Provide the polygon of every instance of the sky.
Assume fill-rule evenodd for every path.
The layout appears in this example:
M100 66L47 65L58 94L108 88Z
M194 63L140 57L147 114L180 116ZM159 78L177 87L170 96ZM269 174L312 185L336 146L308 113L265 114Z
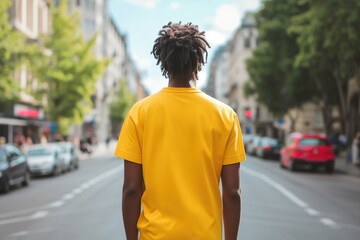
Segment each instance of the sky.
M150 52L161 28L169 22L179 22L186 23L191 22L199 26L200 31L206 31L205 36L211 47L209 51L208 63L199 74L198 88L205 87L211 60L216 49L230 40L236 29L240 24L245 12L250 11L257 11L260 7L260 0L157 0L109 0L109 7L110 13L114 19L121 33L126 35L128 50L130 54L141 74L143 83L151 95L167 86L167 80L161 75L160 66L156 65L156 61Z

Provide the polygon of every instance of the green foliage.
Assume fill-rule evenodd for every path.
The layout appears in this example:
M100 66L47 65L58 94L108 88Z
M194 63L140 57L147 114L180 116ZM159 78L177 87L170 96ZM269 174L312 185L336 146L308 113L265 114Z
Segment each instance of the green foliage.
M256 18L260 36L259 37L260 43L257 49L255 50L252 58L248 60L247 65L251 80L245 87L245 94L250 95L256 94L258 101L266 106L272 113L280 115L284 114L294 107L299 107L306 102L311 101L314 97L316 93L315 83L310 79L308 69L301 67L295 67L295 59L299 51L296 40L297 34L288 31L293 17L306 11L308 7L307 5L299 5L297 0L282 1L282 0L263 1L263 8L257 13Z
M26 62L26 58L29 58L30 51L32 46L31 44L25 44L26 38L23 34L13 29L9 23L9 19L8 10L11 5L11 0L2 0L0 3L0 111L3 111L8 103L17 99L20 91L20 87L14 77L15 70L19 68L22 64Z
M330 71L334 78L343 79L349 79L354 76L359 69L360 63L360 34L359 30L360 22L360 0L355 0L339 1L335 0L321 1L316 1L304 0L303 2L310 4L311 8L306 12L298 16L293 19L293 26L291 30L299 35L298 39L298 43L300 47L300 52L297 58L297 65L309 67L313 73L322 75L324 71Z
M55 121L59 126L60 133L66 135L71 122L81 122L87 110L91 109L91 96L95 90L95 84L98 79L103 73L110 60L97 60L93 54L93 48L96 42L96 35L88 42L84 42L81 32L79 19L77 13L68 13L68 0L62 0L58 8L52 8L52 34L45 38L45 47L50 51L39 70L39 76L46 85L40 94L46 94L48 101L48 108L47 110L51 120Z
M110 118L113 125L120 124L122 124L125 119L128 112L133 105L136 101L136 97L131 93L126 84L125 80L120 81L120 87L116 94L116 96L112 103L110 105Z
M304 67L308 68L313 78L317 80L319 89L321 90L323 98L325 104L336 104L342 114L342 123L347 133L351 132L347 125L353 125L348 122L349 108L347 98L348 84L351 78L355 77L360 78L360 0L349 0L343 1L333 0L323 1L317 0L313 1L307 0L302 0L303 4L310 5L309 10L293 18L292 26L289 31L298 35L297 42L300 49L296 59L296 63L297 67Z

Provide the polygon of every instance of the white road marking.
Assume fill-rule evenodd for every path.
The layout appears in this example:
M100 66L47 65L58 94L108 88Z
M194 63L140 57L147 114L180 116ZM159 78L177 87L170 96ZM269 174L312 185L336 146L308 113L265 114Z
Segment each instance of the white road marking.
M4 225L13 223L17 223L20 222L33 220L42 218L48 215L49 213L46 211L42 211L40 212L36 212L35 214L28 216L15 218L9 219L4 220L0 221L0 225Z
M331 219L327 218L321 218L320 220L323 224L328 226L331 227L336 227L337 224Z
M305 211L310 215L314 216L318 216L319 214L319 212L311 208L305 208Z
M246 167L242 166L241 169L246 173L261 179L262 180L271 186L276 189L280 192L286 197L294 203L300 207L304 208L308 206L309 205L294 194L285 188L285 187L278 183L273 180L267 176L263 174L250 169Z
M250 169L246 167L242 166L241 168L243 172L258 178L262 180L277 190L290 200L301 208L305 210L305 212L312 216L319 216L320 214L317 210L310 208L309 205L283 186L264 174L258 172ZM320 222L329 227L333 228L338 226L334 220L327 218L320 218Z
M64 200L69 200L73 198L75 196L73 194L69 193L67 194L66 194L61 198Z
M49 205L50 208L60 207L64 205L65 202L63 201L57 201L55 202L54 202L50 204Z
M75 188L72 192L72 194L77 195L77 194L81 194L83 191L83 189L81 188L77 188L76 190Z
M63 206L66 200L70 200L73 199L75 194L81 194L84 190L89 188L94 185L119 172L123 169L123 165L107 171L99 175L85 183L83 183L80 187L75 189L70 193L63 195L62 200L55 201L51 203L44 206L23 210L19 211L11 212L0 214L0 218L4 218L32 212L39 211L29 216L24 216L8 219L0 220L0 225L4 225L8 224L21 222L26 221L34 220L46 217L50 213L46 209L54 208Z
M14 237L19 237L28 235L30 233L27 231L20 231L22 232L17 232L10 235Z
M50 213L47 211L40 211L38 212L37 212L30 216L31 219L39 219L44 217L48 215Z

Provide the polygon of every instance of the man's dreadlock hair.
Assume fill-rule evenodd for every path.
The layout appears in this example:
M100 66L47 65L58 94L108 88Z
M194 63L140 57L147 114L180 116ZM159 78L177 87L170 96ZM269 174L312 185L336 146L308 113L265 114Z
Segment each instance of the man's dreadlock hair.
M159 36L155 41L152 52L151 52L157 60L157 65L161 64L161 69L163 76L168 77L182 76L183 77L194 72L196 79L198 79L198 72L201 71L202 67L206 63L208 55L206 47L211 47L205 38L205 32L199 32L198 26L191 23L182 25L181 22L173 24L170 21L167 25L163 26L162 30L159 31ZM204 59L204 53L206 54Z

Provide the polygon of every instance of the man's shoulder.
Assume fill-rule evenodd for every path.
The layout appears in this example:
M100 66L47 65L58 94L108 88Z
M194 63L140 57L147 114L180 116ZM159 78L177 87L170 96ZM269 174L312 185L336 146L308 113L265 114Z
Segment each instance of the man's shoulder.
M131 113L137 112L142 109L147 107L148 106L153 104L159 97L160 92L156 93L141 99L136 102L132 107L130 111L130 113L133 112Z
M229 106L223 102L203 92L202 97L209 105L218 110L222 112L225 112L231 114L235 114L234 110Z

